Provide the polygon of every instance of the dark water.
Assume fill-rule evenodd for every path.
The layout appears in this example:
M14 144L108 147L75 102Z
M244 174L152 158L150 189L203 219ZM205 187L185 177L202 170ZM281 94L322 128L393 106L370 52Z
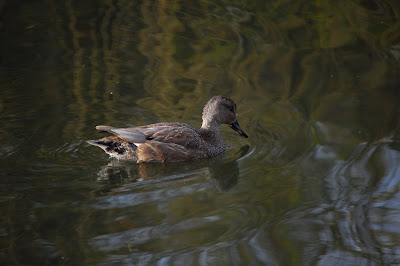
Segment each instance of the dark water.
M0 8L0 264L10 265L48 264L139 265L400 265L400 19L400 6L397 0L367 1L97 1L2 1ZM86 144L85 140L99 137L94 125L132 126L165 121L185 122L199 128L202 107L211 96L220 94L233 98L238 104L239 122L251 138L243 140L226 126L220 127L230 150L217 158L186 163L137 165L127 162L110 160L101 150Z

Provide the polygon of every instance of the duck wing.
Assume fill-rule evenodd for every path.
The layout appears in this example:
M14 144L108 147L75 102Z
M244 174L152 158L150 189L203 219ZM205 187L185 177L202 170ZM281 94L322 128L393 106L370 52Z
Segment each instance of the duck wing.
M135 129L137 128L115 128L111 130L111 133L128 142L136 144L143 143L145 143L148 139L143 133L137 130Z
M199 147L201 143L201 139L199 135L196 130L188 125L179 123L159 123L140 127L124 128L116 128L108 126L97 126L96 129L107 132L111 133L128 142L136 144L137 146L146 142L151 141L155 141L161 143L173 143L190 149L194 149Z
M200 136L195 129L185 124L176 123L166 124L161 123L157 124L151 125L144 127L142 132L151 140L163 143L173 143L190 149L194 149L199 147L201 143L201 139ZM142 130L142 128L139 129Z
M139 127L127 128L117 128L109 126L104 126L100 125L102 126L96 126L96 129L101 131L105 131L111 133L128 142L133 143L143 143L147 141L147 139L145 135L141 132L137 130L138 128Z

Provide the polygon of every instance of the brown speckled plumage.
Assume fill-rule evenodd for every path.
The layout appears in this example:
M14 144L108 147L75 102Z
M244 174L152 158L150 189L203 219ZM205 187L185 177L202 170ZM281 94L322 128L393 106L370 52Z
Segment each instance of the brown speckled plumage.
M128 128L116 128L108 126L96 126L96 130L105 131L115 135L96 140L92 140L86 141L90 144L101 148L112 157L125 160L132 160L138 163L145 162L169 162L186 161L214 156L226 150L226 147L219 130L219 124L228 124L242 136L247 138L247 135L239 126L236 119L236 105L231 99L221 96L214 96L208 102L203 110L203 123L201 129L196 129L186 124L180 123L158 123L145 126Z

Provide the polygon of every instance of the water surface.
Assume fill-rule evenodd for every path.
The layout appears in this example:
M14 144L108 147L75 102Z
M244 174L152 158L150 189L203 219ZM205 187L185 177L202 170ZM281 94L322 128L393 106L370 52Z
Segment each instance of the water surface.
M0 264L190 265L400 265L400 176L399 107L400 69L399 6L396 1L196 1L153 1L99 1L5 1L0 7L0 207ZM109 159L101 150L86 144L84 140L102 137L93 127L100 124L124 127L165 121L186 123L199 128L202 108L209 98L220 93L234 99L238 106L238 120L250 139L243 139L225 125L220 127L229 149L226 153L210 159L170 164L137 164Z

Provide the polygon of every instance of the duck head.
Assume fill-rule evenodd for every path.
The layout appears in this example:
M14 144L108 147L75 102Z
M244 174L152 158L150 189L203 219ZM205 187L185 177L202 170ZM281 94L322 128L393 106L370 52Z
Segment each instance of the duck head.
M203 121L202 128L209 129L213 129L218 128L220 124L227 124L241 136L248 139L248 135L241 129L237 120L236 113L237 109L236 105L233 100L223 96L214 96L208 101L203 110L203 115L202 117Z

